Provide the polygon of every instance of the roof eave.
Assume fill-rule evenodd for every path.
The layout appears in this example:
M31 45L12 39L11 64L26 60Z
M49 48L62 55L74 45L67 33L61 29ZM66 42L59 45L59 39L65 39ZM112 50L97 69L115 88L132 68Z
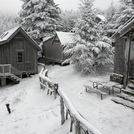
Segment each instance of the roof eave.
M117 30L118 31L114 34L113 34L111 38L114 39L115 39L118 34L121 36L119 37L122 37L126 34L132 29L134 28L134 17L131 17L124 25L121 29Z
M29 40L31 41L29 42L32 42L39 52L41 49L35 41L30 37L29 36L21 27L18 27L14 33L6 40L0 42L0 45L7 43L19 32L21 31L25 37Z
M130 22L119 31L120 33L120 35L121 37L128 33L128 32L134 28L134 20L133 20Z

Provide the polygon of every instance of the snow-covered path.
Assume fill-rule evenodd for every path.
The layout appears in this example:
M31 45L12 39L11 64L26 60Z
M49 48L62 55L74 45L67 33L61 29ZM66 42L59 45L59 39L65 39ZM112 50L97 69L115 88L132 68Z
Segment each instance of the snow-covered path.
M61 126L60 114L59 97L55 100L53 96L47 95L47 91L40 89L39 80L38 74L30 78L26 78L22 80L19 84L15 85L11 85L4 87L0 87L0 134L59 134L69 134L70 122L70 118L65 124ZM72 66L67 66L63 67L55 65L56 66L46 66L49 70L48 75L54 82L58 82L60 87L61 87L70 99L75 107L82 116L90 123L104 134L134 134L134 128L133 126L134 122L134 110L125 107L117 104L111 101L111 98L116 97L112 95L104 97L103 101L100 98L100 96L94 93L86 93L83 85L87 84L91 85L90 80L105 80L109 78L109 74L103 75L83 77L74 71ZM13 112L9 115L6 109L5 103L10 103Z
M20 84L16 85L12 85L0 88L0 134L60 134L67 133L68 130L65 129L66 127L60 125L60 112L59 99L58 97L55 101L53 97L54 96L48 96L46 95L46 91L40 89L38 74L34 76L31 77L33 78L26 78L22 80ZM9 102L11 106L12 111L13 112L9 115L6 109L5 103ZM64 125L68 125L67 123Z
M53 67L49 66L48 68L50 69L49 74L48 72L49 77L53 79L55 82L59 83L60 86L68 96L80 114L86 119L94 126L100 131L104 134L133 134L134 132L134 126L133 128L134 120L134 110L131 109L115 103L110 100L116 96L113 95L108 95L102 100L100 99L100 95L96 94L92 92L88 93L85 92L84 85L87 84L91 86L93 84L89 81L92 80L109 80L110 72L106 73L102 75L83 77L79 75L79 74L75 72L72 66L68 66L64 67L55 66Z

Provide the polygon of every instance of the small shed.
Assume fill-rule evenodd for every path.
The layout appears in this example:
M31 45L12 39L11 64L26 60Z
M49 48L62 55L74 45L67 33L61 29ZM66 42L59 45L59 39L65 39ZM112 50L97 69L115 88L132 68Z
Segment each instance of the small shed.
M72 43L73 43L73 34L75 33L67 32L56 32L56 35L52 37L51 37L45 41L44 42L43 47L42 45L43 52L43 56L45 59L45 63L58 63L62 64L68 57L63 54L64 46L69 44Z
M35 41L31 39L29 35L20 27L16 27L12 29L7 31L0 35L0 75L2 75L2 73L8 73L14 70L14 72L17 72L17 70L23 74L34 74L38 72L37 63L37 51L41 49L40 48L36 43Z
M123 85L124 83L124 88L126 87L129 79L133 79L134 77L134 17L131 18L131 19L127 21L123 27L115 33L112 37L115 41L115 50L114 67L114 72L120 74L124 76L124 80Z

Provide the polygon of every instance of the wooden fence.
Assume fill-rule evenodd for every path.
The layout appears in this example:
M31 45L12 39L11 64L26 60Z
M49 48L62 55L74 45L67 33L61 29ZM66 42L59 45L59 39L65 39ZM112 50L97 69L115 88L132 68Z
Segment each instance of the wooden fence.
M61 121L61 125L64 124L65 120L69 119L68 118L68 116L69 114L71 119L70 128L70 133L74 128L74 133L77 134L103 134L99 131L82 117L75 108L70 100L61 88L58 88L58 84L57 83L53 83L47 76L47 72L49 71L42 69L39 75L40 84L41 88L49 90L47 92L48 95L50 93L51 94L53 93L54 94L54 98L56 98L58 94L60 97L60 105Z

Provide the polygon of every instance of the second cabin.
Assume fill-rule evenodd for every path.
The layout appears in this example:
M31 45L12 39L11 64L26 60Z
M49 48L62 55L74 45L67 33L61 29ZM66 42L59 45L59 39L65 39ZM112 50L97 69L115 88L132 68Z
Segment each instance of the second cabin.
M45 41L42 47L43 51L44 62L47 63L58 63L62 64L68 57L64 55L63 51L65 46L71 43L73 43L73 33L67 32L56 32L56 35L52 37L51 37Z

